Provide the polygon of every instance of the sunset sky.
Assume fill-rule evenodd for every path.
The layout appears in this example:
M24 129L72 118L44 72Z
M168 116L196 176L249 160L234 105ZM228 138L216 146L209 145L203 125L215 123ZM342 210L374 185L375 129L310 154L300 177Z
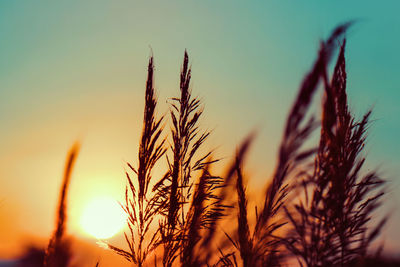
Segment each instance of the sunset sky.
M192 92L201 98L205 106L204 117L201 123L204 128L213 130L208 145L216 150L216 155L228 162L241 140L252 130L257 129L258 135L246 168L251 188L262 188L272 172L285 118L303 76L307 72L316 56L320 39L327 37L335 25L352 20L357 20L347 34L347 61L349 102L354 113L360 116L369 108L374 107L373 119L366 148L367 170L377 168L382 176L389 180L389 191L382 214L392 213L391 220L382 236L388 250L400 252L400 232L395 225L400 225L400 104L400 21L398 1L302 1L274 0L234 1L221 0L181 1L141 1L75 0L65 1L0 1L0 258L15 257L26 241L45 242L53 230L56 205L67 151L77 139L82 145L72 177L69 199L69 233L88 243L97 243L85 234L78 223L84 207L92 198L104 196L122 200L125 186L125 162L137 163L137 148L141 129L146 69L149 56L153 53L155 60L155 80L159 103L158 114L163 115L168 111L167 99L178 94L179 73L184 51L188 50L192 66Z

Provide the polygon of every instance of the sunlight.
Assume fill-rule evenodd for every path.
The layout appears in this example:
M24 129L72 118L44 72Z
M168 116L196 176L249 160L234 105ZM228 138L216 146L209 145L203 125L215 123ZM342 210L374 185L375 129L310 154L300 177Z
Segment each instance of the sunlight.
M110 238L119 232L120 232L123 227L126 223L127 216L116 200L110 197L98 197L91 200L85 207L81 216L80 223L82 229L86 233L98 239L106 239Z

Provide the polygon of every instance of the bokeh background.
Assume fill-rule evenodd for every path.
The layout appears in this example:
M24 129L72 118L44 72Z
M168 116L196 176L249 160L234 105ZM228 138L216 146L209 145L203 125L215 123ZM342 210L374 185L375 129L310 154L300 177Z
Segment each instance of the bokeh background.
M398 254L400 250L400 233L396 226L400 224L399 136L400 132L400 22L398 1L297 1L279 0L228 1L224 0L180 1L139 1L74 0L70 1L0 1L0 258L7 259L18 257L26 245L32 243L43 246L53 230L56 206L66 153L75 140L81 140L82 148L73 174L69 199L68 233L73 235L80 250L91 252L89 261L110 258L110 262L119 258L97 247L96 241L81 231L79 220L84 204L94 197L104 195L122 200L125 183L124 169L126 161L136 163L137 145L141 129L144 89L147 61L150 54L154 53L156 70L155 79L159 102L159 115L168 112L168 99L178 94L179 71L185 48L191 57L193 75L192 82L193 93L201 98L205 106L203 128L213 130L208 145L216 150L216 155L228 162L238 143L253 129L258 129L257 139L246 167L251 189L255 195L271 175L284 121L299 84L315 58L321 40L339 23L356 20L347 35L348 92L352 110L360 116L369 108L375 108L366 151L368 169L377 168L382 176L387 179L389 191L381 214L391 213L391 219L381 237L387 252ZM119 234L110 241L121 242Z

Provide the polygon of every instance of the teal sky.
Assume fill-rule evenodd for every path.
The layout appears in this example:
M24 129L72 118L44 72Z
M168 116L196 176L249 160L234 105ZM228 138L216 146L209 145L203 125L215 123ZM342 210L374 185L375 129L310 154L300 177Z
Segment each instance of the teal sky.
M193 68L192 91L203 99L205 106L204 128L213 129L210 145L217 148L218 155L228 159L241 139L252 129L261 129L249 161L249 172L255 176L250 183L256 186L271 174L284 120L301 80L315 58L320 40L326 37L336 25L351 20L358 21L347 33L348 96L353 112L359 116L373 105L374 111L367 149L368 168L378 168L391 184L387 210L400 210L399 146L400 124L400 52L400 1L349 1L339 0L289 1L285 0L241 1L224 0L178 1L75 1L0 1L0 210L0 216L9 215L12 205L29 208L28 219L42 213L44 221L25 226L21 214L14 214L16 223L23 233L39 233L44 236L51 231L53 214L47 212L54 208L65 153L74 140L79 139L84 143L70 193L78 199L89 189L92 182L116 185L107 189L118 195L124 185L123 160L134 161L142 116L144 83L148 58L152 50L155 57L156 73L155 77L160 103L160 114L166 111L166 98L177 95L179 72L184 50L188 49ZM400 224L400 214L396 211L385 235L389 247L400 250L400 232L396 230L396 224ZM10 231L8 238L21 235L18 231ZM47 196L41 199L38 192L46 192ZM23 196L28 201L17 201Z

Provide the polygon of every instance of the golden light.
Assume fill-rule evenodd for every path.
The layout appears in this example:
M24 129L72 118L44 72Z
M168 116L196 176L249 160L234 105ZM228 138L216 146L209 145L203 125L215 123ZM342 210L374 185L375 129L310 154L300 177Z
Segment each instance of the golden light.
M110 197L99 197L91 200L86 206L83 211L80 221L81 228L85 231L84 232L98 239L106 239L110 238L119 232L120 232L123 227L126 223L127 216L126 214L116 200Z

